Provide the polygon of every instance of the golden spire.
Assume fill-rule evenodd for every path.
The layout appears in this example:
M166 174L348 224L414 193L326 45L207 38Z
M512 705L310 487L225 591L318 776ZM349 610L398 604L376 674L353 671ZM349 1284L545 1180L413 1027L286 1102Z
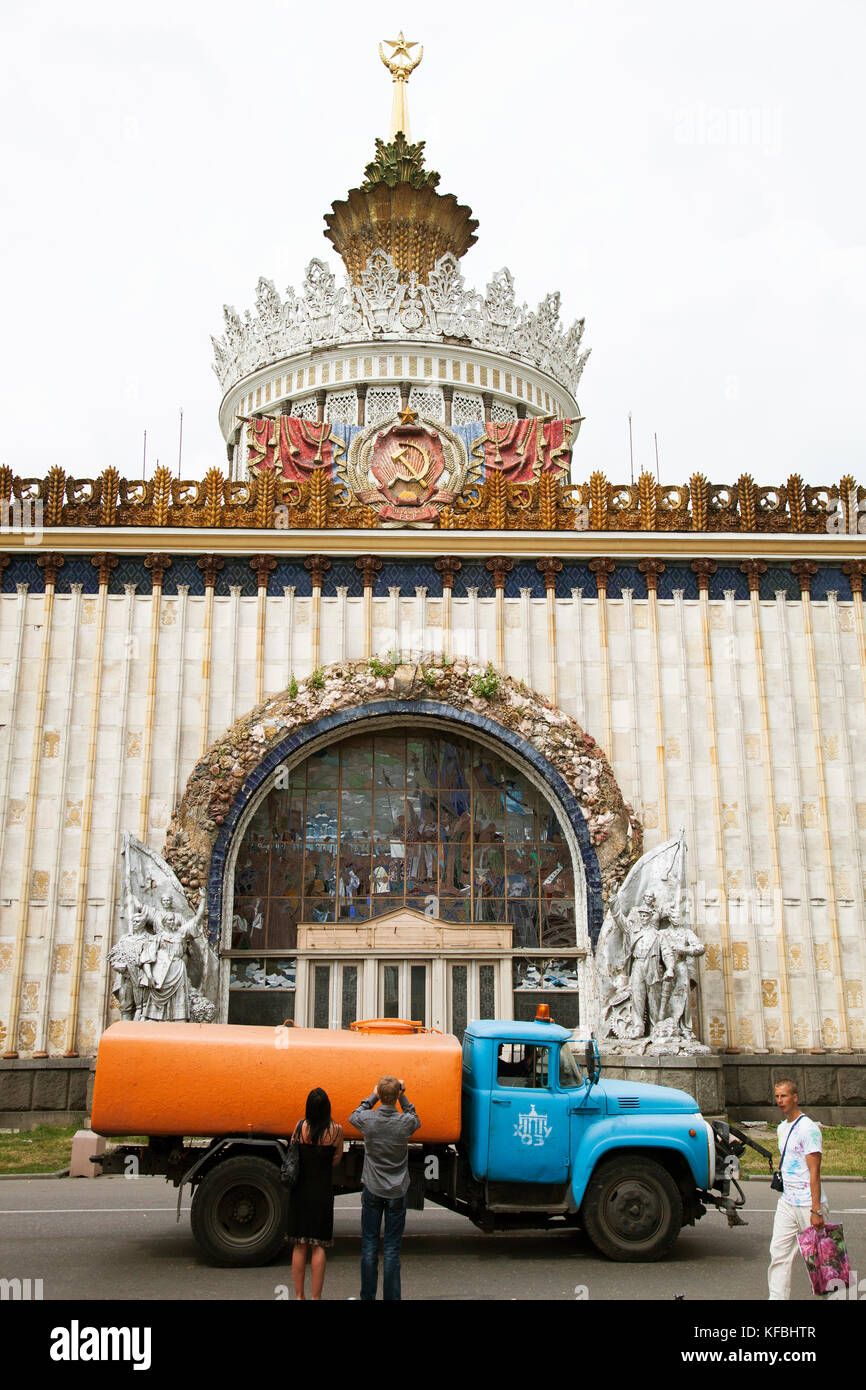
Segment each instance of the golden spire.
M406 41L401 30L397 39L383 41L392 50L389 57L386 57L381 41L379 45L379 54L382 61L391 74L394 84L390 133L389 140L393 141L398 132L402 131L407 141L411 139L409 121L407 91L408 78L423 58L423 46L421 46L418 56L413 59L410 53L411 48L419 47L418 41Z

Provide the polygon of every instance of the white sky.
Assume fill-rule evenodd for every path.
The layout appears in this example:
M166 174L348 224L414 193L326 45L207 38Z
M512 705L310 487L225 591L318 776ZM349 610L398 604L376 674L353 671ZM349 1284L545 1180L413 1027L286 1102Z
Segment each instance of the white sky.
M720 483L748 470L760 482L782 481L794 471L813 483L865 476L864 435L866 267L864 174L866 7L857 0L807 4L800 0L729 0L722 6L686 0L576 0L572 3L345 3L297 5L289 0L152 0L137 6L106 0L4 0L0 22L0 314L0 462L29 477L59 463L73 476L93 476L112 463L126 476L140 476L143 429L148 431L148 463L176 466L178 409L184 407L184 477L225 465L209 334L222 334L222 304L252 308L258 275L297 285L313 255L343 269L323 234L323 214L358 181L390 119L391 84L375 45L400 30L425 44L425 59L410 81L412 135L426 140L428 164L479 219L479 242L461 262L469 284L483 291L492 272L508 264L522 300L560 289L565 322L585 314L591 357L578 394L586 420L574 455L576 479L600 467L615 482L628 479L627 412L633 411L636 470L654 467L652 432L658 431L662 481L681 482L698 469Z

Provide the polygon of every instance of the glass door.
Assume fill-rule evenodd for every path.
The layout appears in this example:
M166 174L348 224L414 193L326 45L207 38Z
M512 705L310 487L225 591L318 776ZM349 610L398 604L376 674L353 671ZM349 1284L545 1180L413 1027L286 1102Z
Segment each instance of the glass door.
M461 1040L469 1020L497 1017L496 996L496 982L497 964L469 961L448 962L447 1015L447 1030Z
M358 1018L360 965L357 961L337 961L323 962L315 961L310 968L309 999L309 1026L320 1028L348 1029Z
M383 1018L400 1018L423 1022L424 1026L429 1026L431 1011L430 984L430 962L400 961L396 962L379 962L379 1016Z

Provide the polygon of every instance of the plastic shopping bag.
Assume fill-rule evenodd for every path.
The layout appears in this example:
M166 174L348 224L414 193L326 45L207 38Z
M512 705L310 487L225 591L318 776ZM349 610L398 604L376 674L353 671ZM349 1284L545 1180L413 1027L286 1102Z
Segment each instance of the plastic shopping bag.
M810 1226L798 1236L798 1243L806 1264L813 1291L818 1296L849 1286L850 1265L841 1224L826 1224L819 1228Z

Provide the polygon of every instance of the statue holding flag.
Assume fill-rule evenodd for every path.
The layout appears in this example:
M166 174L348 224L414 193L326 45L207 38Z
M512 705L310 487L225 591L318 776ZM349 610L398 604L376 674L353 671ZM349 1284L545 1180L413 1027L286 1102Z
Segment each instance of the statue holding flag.
M688 923L689 906L686 879L686 848L683 830L679 836L646 853L631 869L617 893L611 898L595 952L601 1005L600 1039L618 1051L647 1052L654 1055L709 1052L696 1038L690 1023L690 988L695 976L695 960L706 950Z

